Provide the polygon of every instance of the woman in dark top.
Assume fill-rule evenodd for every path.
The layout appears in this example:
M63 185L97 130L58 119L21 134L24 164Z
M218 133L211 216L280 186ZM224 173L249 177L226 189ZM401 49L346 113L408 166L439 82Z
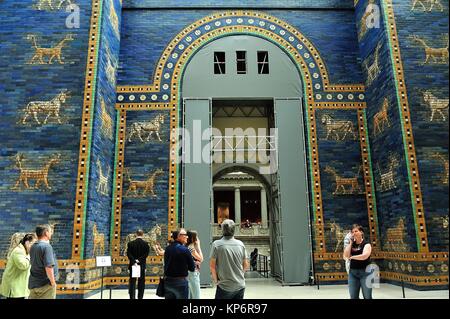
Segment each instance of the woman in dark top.
M364 299L372 299L372 292L371 283L368 277L372 272L367 268L370 264L371 246L369 242L364 239L364 234L362 226L354 224L351 231L352 233L350 244L345 247L344 254L344 259L350 259L350 271L348 277L349 290L351 299L359 299L359 294L361 288L362 290Z

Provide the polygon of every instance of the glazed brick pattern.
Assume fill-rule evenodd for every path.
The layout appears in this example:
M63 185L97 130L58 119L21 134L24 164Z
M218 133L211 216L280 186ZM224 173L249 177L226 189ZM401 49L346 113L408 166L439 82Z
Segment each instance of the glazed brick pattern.
M356 111L330 110L316 110L318 138L320 171L323 205L325 229L326 251L329 252L341 251L343 249L342 245L338 246L336 239L336 233L331 231L331 223L336 223L343 230L349 230L354 223L361 224L369 235L368 226L367 208L362 170L360 172L361 159L357 115ZM327 137L327 132L326 125L321 120L324 115L328 115L337 121L349 121L352 123L356 137L349 133L344 140L336 140L334 132ZM343 194L341 188L335 195L336 185L336 181L335 176L325 171L327 166L333 168L340 177L349 178L357 177L360 190L350 193L351 188L348 184L345 187L349 194ZM345 133L339 132L341 139Z
M0 63L0 89L3 93L0 98L2 125L0 132L1 147L0 168L0 204L1 208L0 229L0 259L4 259L4 254L9 246L12 233L33 231L37 224L46 223L56 223L53 245L58 259L70 258L73 223L73 217L81 122L81 108L83 96L91 0L77 0L80 7L80 29L68 29L65 24L67 13L63 10L36 10L35 1L1 1L0 6L2 17ZM52 190L45 190L42 183L39 190L26 188L22 183L19 190L11 190L21 174L15 164L15 159L18 153L23 154L23 165L25 169L40 169L54 153L61 153L60 162L49 169L48 180ZM69 98L61 105L59 125L55 116L50 116L47 124L43 124L45 112L38 115L41 124L37 124L32 115L28 117L25 124L21 123L27 104L32 101L50 101L63 90L69 91ZM34 55L35 51L30 35L36 36L37 47L49 48L54 46L70 33L74 40L66 42L61 51L62 65L55 58L51 64L28 64ZM35 180L29 180L32 188ZM48 61L49 56L45 56L43 60Z
M127 140L125 147L125 168L129 171L124 176L123 186L121 220L121 253L123 253L126 236L130 234L134 234L137 228L141 228L147 233L158 224L167 230L161 236L157 238L163 248L167 239L168 207L168 193L169 149L170 132L169 121L169 111L163 111L135 112L129 111L127 114L127 137L133 123L151 121L156 117L160 115L164 115L164 122L161 127L160 132L161 142L153 135L148 142L146 140L147 134L143 135L144 142L140 141L137 135L132 136L131 141ZM144 197L142 195L144 189L137 188L137 197L130 187L129 179L136 181L142 181L147 180L157 169L163 169L163 174L156 177L154 181L153 190L156 197L152 196L149 189ZM151 254L155 255L155 251L151 251Z
M382 248L385 252L391 250L386 245L388 229L398 226L400 218L405 218L406 231L404 239L407 251L417 251L417 245L413 213L411 207L411 201L408 178L404 156L400 117L398 112L394 78L390 59L387 35L385 31L383 21L380 21L380 28L369 29L365 36L361 38L360 51L364 70L364 62L371 66L377 45L381 45L379 53L379 63L380 73L366 91L367 111L367 117L372 163L376 193L376 201ZM374 117L381 109L386 97L388 101L388 115L391 126L386 128L381 132L375 132ZM389 168L389 156L395 156L399 164L394 171L394 182L396 187L392 189L387 189L381 185L381 175L387 172ZM359 1L356 11L356 21L360 21L367 5L367 1Z
M104 253L109 256L109 239L111 223L111 207L114 164L114 155L116 124L115 98L116 72L120 43L119 34L115 31L110 17L111 7L113 5L119 19L117 30L120 30L120 16L121 6L119 0L108 0L103 2L103 11L102 20L101 39L98 56L98 68L96 94L96 99L93 130L90 171L89 192L88 211L86 216L85 245L85 258L87 259L100 254L98 248L94 253L94 245L93 226L96 225L98 233L103 234L104 238ZM103 111L101 105L103 100L108 115L113 123L112 129L112 135L110 138L102 132L102 115ZM99 192L98 189L100 172L96 161L100 163L102 175L108 176L107 193ZM108 67L113 67L114 71L113 75L107 75Z
M168 43L183 29L197 20L214 12L210 10L198 10L194 11L178 10L164 10L160 11L144 10L124 10L123 19L118 85L147 85L152 82L156 65ZM274 15L292 25L307 37L319 51L326 64L330 78L331 83L345 84L362 82L363 76L359 65L358 46L356 39L355 21L352 11L314 11L302 10L296 11L266 10L268 14Z
M281 8L285 7L302 8L347 8L345 9L353 8L353 0L272 0L223 0L219 1L207 0L191 0L187 1L167 0L163 1L155 0L124 0L123 3L124 8L157 8L164 7L168 8L193 7L198 7L243 8L241 7L250 8Z
M430 90L437 98L448 99L449 93L449 72L448 63L438 64L431 63L422 65L425 60L424 48L412 40L411 36L415 35L423 39L432 48L448 48L448 17L449 11L448 2L442 1L443 11L436 5L432 11L424 13L420 5L411 11L411 4L403 1L393 1L397 25L410 106L411 119L419 167L419 171L422 191L430 251L449 251L448 225L446 229L442 222L442 218L447 217L448 222L448 183L443 182L445 172L442 161L432 156L436 153L441 155L448 160L449 144L448 145L449 133L448 108L443 112L446 120L442 119L441 114L435 113L431 122L431 111L424 99L424 92ZM427 3L427 9L431 7Z

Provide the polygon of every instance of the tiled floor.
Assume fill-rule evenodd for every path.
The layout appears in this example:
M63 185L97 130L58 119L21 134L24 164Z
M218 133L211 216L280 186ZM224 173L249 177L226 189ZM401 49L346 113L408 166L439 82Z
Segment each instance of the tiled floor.
M336 285L320 286L320 290L315 286L283 286L277 281L271 278L267 279L263 278L250 278L246 280L245 299L348 299L349 297L347 285ZM380 284L380 288L373 288L373 299L403 299L402 288L398 286L387 284ZM407 299L449 299L449 290L429 291L418 291L405 288L405 295ZM128 293L126 289L112 290L112 299L128 299ZM202 288L201 293L202 299L214 299L215 288ZM145 293L144 299L160 299L155 294L155 289L147 289ZM103 299L109 299L109 290L103 292ZM89 299L100 299L99 293L90 297Z

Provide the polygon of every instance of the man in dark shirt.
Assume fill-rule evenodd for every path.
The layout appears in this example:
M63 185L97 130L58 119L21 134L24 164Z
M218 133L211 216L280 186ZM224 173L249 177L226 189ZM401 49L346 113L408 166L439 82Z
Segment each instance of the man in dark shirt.
M144 232L140 229L136 231L136 239L128 243L127 248L127 255L129 259L129 269L130 273L129 286L129 291L130 299L135 299L136 283L137 278L132 278L132 266L135 264L140 265L141 268L140 275L138 282L138 299L143 299L145 287L145 280L146 260L149 254L150 249L148 244L143 238Z
M187 242L188 235L185 229L182 228L172 233L173 242L165 249L164 256L165 291L165 299L188 299L189 289L187 277L188 275L188 271L195 271L195 264L191 253L185 245Z
M49 242L52 236L53 231L50 225L41 225L36 227L36 234L39 240L30 248L30 261L31 265L29 283L30 294L29 299L56 299L56 278L58 274L58 268L56 258L52 247Z

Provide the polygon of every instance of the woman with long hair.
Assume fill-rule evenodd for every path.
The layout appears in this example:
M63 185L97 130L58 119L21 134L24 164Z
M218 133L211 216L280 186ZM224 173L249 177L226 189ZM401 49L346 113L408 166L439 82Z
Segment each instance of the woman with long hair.
M197 231L193 230L187 230L188 237L187 246L193 257L195 262L195 271L189 271L188 275L189 289L189 299L200 299L200 265L203 261L203 255L201 249L200 242Z
M359 299L360 290L362 290L364 299L372 299L372 288L367 279L371 272L369 268L371 251L371 246L369 242L364 239L364 232L362 226L354 224L351 230L352 236L351 234L350 243L344 248L344 259L350 260L350 268L348 277L348 281L350 296L351 299Z
M25 235L17 247L13 249L7 257L7 262L5 270L3 274L0 292L5 298L25 298L29 296L28 281L29 280L31 264L30 263L30 249L36 240L36 235L31 233Z

